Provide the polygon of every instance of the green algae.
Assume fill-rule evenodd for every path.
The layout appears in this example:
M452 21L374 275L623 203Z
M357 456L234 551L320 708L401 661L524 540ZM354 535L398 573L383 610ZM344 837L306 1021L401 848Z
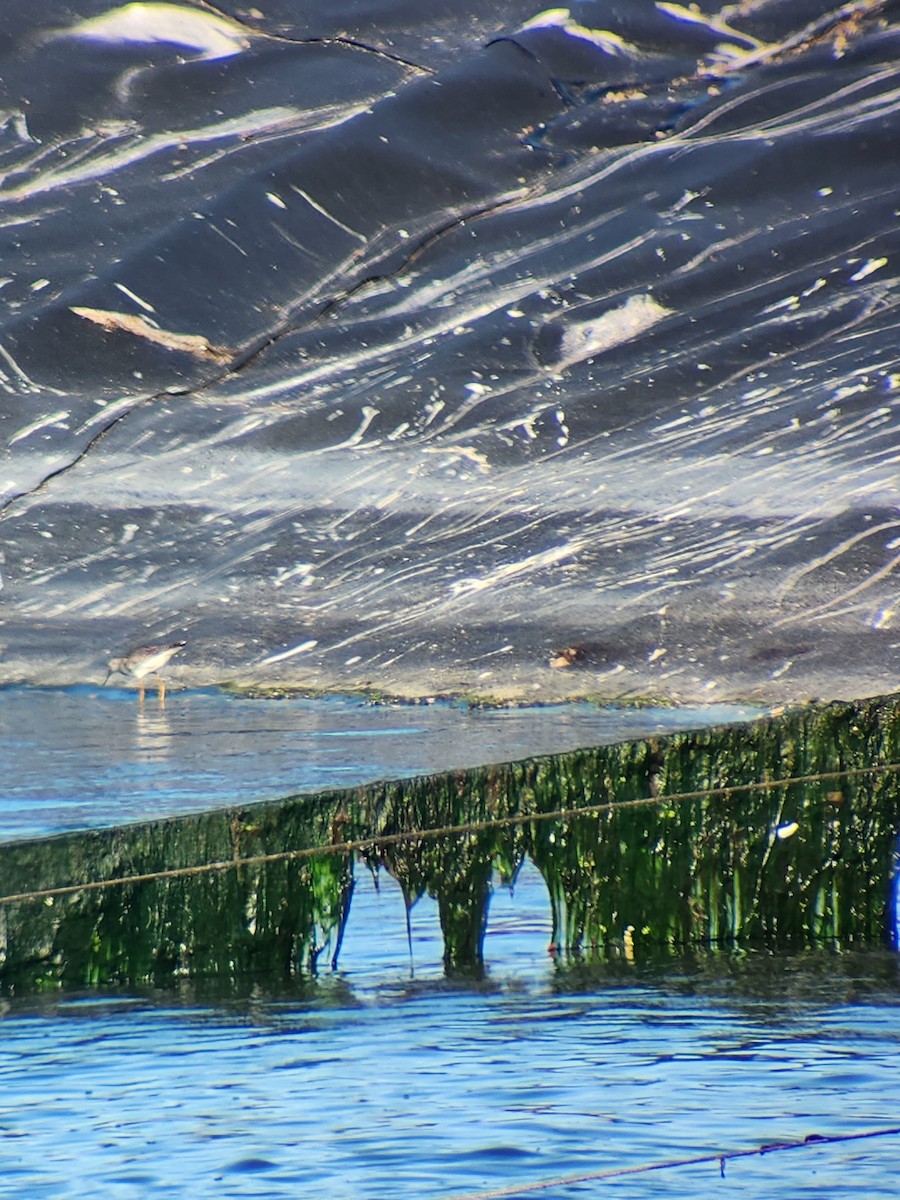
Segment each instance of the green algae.
M444 703L481 711L546 708L558 707L575 702L602 709L642 710L651 709L672 709L677 707L670 697L638 692L608 694L586 691L544 700L524 696L469 689L414 693L388 690L374 686L337 688L296 684L278 684L246 683L230 680L217 685L216 690L230 697L249 700L317 700L338 699L355 701L374 706L406 706L413 707ZM755 708L758 702L747 700L747 704ZM745 703L736 699L735 704Z
M396 877L409 907L427 893L438 903L447 973L480 973L493 878L512 879L528 857L547 883L553 924L552 942L561 964L578 965L659 948L878 943L890 936L900 797L897 771L872 769L900 763L900 696L798 709L752 724L680 733L532 759L141 824L0 846L0 893L0 913L0 989L26 991L64 984L299 976L336 963L351 906L355 860Z

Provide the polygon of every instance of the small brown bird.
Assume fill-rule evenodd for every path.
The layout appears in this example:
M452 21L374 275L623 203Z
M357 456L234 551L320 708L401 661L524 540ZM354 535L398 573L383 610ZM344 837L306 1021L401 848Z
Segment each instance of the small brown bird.
M583 661L586 656L586 651L582 646L575 645L568 646L554 653L550 660L550 666L555 669L565 669Z
M164 703L165 695L165 683L159 672L175 654L185 646L186 641L172 643L139 647L132 650L123 657L110 659L104 686L113 674L119 673L137 680L139 689L139 702L143 703L145 687L144 678L149 675L156 675L160 705Z

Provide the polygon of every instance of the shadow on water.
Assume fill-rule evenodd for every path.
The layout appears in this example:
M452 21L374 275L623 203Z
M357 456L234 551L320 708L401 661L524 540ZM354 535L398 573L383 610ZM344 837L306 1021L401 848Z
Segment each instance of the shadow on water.
M385 872L399 884L407 914L427 894L437 903L446 976L483 977L485 934L495 879L513 883L526 860L538 869L549 894L552 951L569 985L673 952L743 947L855 946L896 940L896 839L900 816L900 699L889 698L800 709L751 725L682 733L457 772L446 773L0 847L0 985L19 994L61 984L165 984L179 979L290 980L337 967L356 884L364 867L377 879Z

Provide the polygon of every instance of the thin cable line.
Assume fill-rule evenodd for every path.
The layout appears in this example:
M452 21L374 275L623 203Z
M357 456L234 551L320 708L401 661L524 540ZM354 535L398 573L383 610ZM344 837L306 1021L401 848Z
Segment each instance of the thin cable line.
M533 1183L482 1191L456 1194L447 1200L505 1200L555 1188L590 1182L598 1182L688 1166L719 1164L723 1178L726 1162L780 1152L896 1135L900 1133L900 1126L890 1128L827 1136L813 1134L800 1141L779 1142L750 1149L707 1153L690 1157L616 1168L610 1168L594 1172L565 1176Z
M362 851L367 852L406 843L503 829L532 823L561 820L686 801L730 797L737 794L758 792L802 784L832 781L881 773L888 774L900 771L900 762L855 768L674 793L623 801L610 801L584 806L515 815L329 843L321 846L307 847L217 861L201 864L5 895L0 897L0 905L47 899L130 884L138 884L221 872L241 867L261 866L266 864Z

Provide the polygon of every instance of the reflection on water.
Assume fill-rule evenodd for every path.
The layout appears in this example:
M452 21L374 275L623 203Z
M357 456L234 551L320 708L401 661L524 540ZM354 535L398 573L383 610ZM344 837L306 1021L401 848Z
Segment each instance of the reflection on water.
M8 964L19 954L22 979L39 964L30 996L14 982L0 1005L3 1170L0 1194L18 1197L266 1197L470 1197L612 1171L618 1197L774 1196L893 1197L900 1103L900 980L894 952L856 949L851 918L868 919L878 847L894 836L895 776L793 787L685 807L668 804L684 772L749 762L753 780L769 760L792 772L876 759L892 707L876 703L800 716L791 739L775 722L667 742L667 753L636 761L627 745L599 760L594 752L467 776L473 800L499 805L526 783L550 814L610 778L620 800L632 785L642 797L652 767L662 801L608 816L577 815L566 828L528 818L554 900L532 862L487 851L516 881L512 892L493 877L482 970L448 976L445 927L458 875L478 884L481 861L454 855L452 837L391 858L405 884L428 867L441 886L414 887L408 931L400 883L359 863L337 971L315 977L277 970L290 918L320 924L351 871L351 855L323 854L306 890L281 865L257 875L245 864L186 895L170 883L109 888L102 905L69 896L48 907L41 898L5 906ZM153 770L215 762L214 786L247 786L279 763L296 771L302 748L340 747L339 756L382 744L401 755L447 741L445 719L483 730L476 715L441 711L231 707L219 697L193 729L173 707L141 714L115 697L98 709L57 693L49 703L92 713L94 731L80 760L98 770L85 806L107 804L117 762L134 772L115 792L126 803L154 803ZM707 950L720 900L731 913L759 852L757 910L777 933L808 917L837 930L828 949L715 953ZM129 857L129 837L151 862L160 825L168 865L196 840L215 858L219 820L226 852L265 848L265 813L243 810L236 826L226 813L80 839ZM40 776L52 801L84 722L57 742L6 692L6 737L29 734L16 762L26 791L9 794L21 809ZM403 827L421 829L462 792L439 779L383 789ZM118 952L128 960L119 978L168 980L168 986L50 990L54 970L66 957L88 956L99 980ZM662 921L691 895L683 916L709 933L689 954L651 944L635 914L645 901ZM335 828L324 796L269 811L292 847ZM549 942L578 918L610 932L595 954L550 954ZM38 853L27 845L3 849L13 863L33 888ZM39 848L73 869L75 839L51 839ZM530 729L497 722L493 735L507 753ZM177 958L190 939L199 971L181 978ZM220 962L201 961L229 920ZM729 1155L787 1143L796 1147L740 1159ZM577 1192L559 1183L541 1194L563 1197ZM722 846L728 879L711 868ZM622 858L615 871L606 870L605 849ZM273 954L252 956L269 932ZM159 947L176 958L157 973ZM798 830L785 840L776 833L788 819ZM605 917L607 902L628 909ZM779 894L776 879L800 892Z
M297 793L524 757L678 729L753 718L761 711L750 706L715 705L681 709L600 709L588 703L529 709L473 710L445 703L428 706L373 705L350 699L246 700L214 692L169 693L164 709L151 700L140 706L128 690L0 688L0 759L5 767L0 784L0 840L39 836L68 829L93 828Z
M547 897L537 873L526 867L514 892L496 890L485 947L489 973L479 985L442 980L442 944L430 900L412 910L414 979L410 975L401 899L394 884L360 873L339 975L321 980L231 988L193 983L170 991L41 997L8 1003L1 1022L5 1195L21 1197L292 1197L450 1197L598 1171L640 1167L778 1142L892 1128L900 1107L900 988L896 958L888 953L676 957L664 962L620 958L585 969L561 970L548 956ZM717 1161L618 1179L614 1195L627 1197L704 1195L870 1197L894 1196L895 1136L729 1161L724 1184ZM598 1194L596 1183L582 1193L554 1187L548 1195Z
M470 976L484 968L483 941L492 871L513 879L526 857L537 867L549 890L553 944L566 962L604 961L620 950L627 957L654 946L803 946L880 944L892 925L891 872L900 817L896 697L808 707L768 720L591 747L559 754L257 803L231 803L229 747L237 748L234 769L270 779L271 758L231 727L212 766L223 786L216 808L174 820L155 820L0 846L4 923L0 931L0 989L16 992L117 982L164 984L169 978L313 973L338 956L352 897L354 857L395 879L410 902L428 893L438 902L446 971ZM309 743L368 743L353 709ZM157 800L132 757L128 798ZM374 747L415 745L388 723ZM444 755L447 749L423 720L423 744ZM172 744L190 743L190 729L173 724ZM281 710L295 727L299 710Z
M171 759L178 750L174 740L175 732L170 711L165 705L144 705L138 705L133 715L134 725L134 751L138 760L149 761L156 759L163 762Z

